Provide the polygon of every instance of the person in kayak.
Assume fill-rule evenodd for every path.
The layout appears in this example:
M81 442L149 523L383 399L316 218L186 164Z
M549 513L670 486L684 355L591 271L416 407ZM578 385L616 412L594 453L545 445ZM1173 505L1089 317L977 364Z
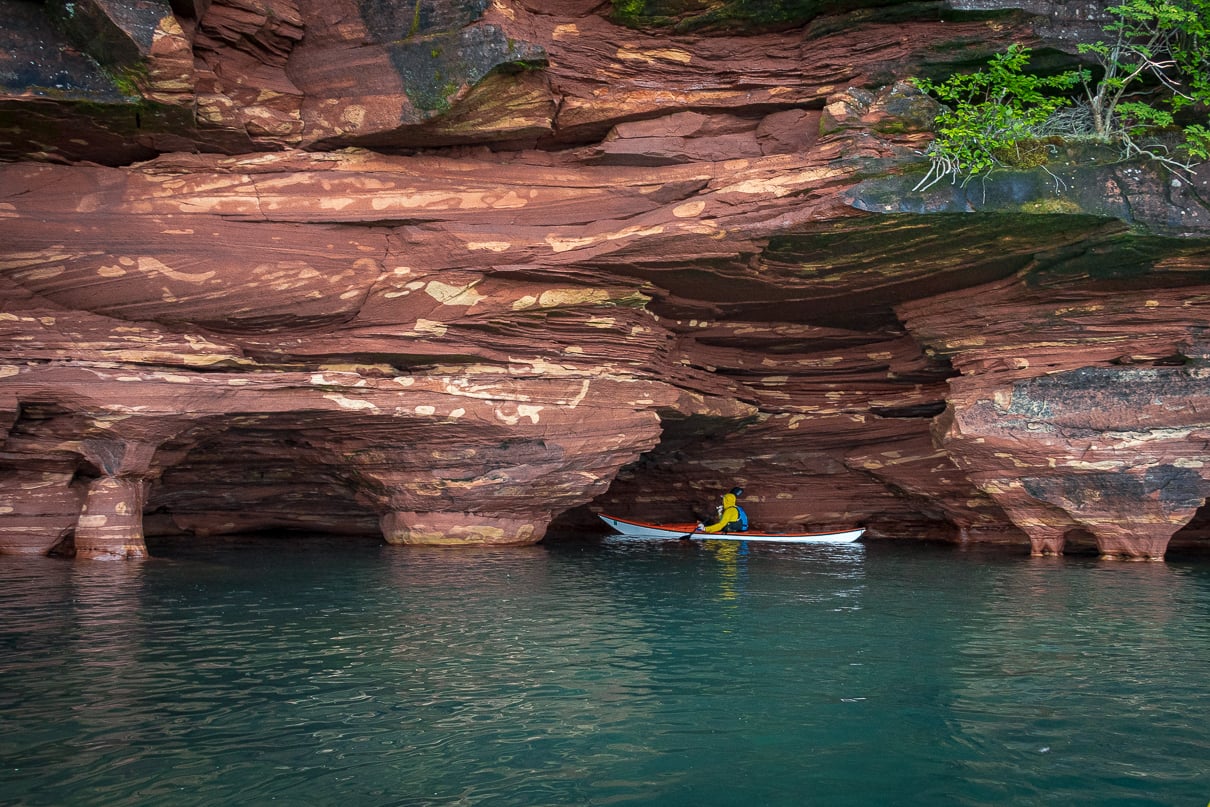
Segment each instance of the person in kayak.
M748 518L746 512L737 504L737 498L744 493L741 487L735 487L723 496L722 503L718 520L710 525L697 524L697 530L712 534L721 533L743 532L748 530Z

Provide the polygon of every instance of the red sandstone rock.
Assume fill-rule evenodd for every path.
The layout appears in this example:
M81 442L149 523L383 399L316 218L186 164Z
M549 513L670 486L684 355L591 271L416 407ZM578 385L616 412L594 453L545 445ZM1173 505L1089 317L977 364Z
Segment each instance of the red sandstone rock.
M494 518L468 513L401 512L394 511L382 517L382 532L388 543L406 545L462 546L468 545L511 546L535 543L543 537L548 519L542 518L538 520Z
M142 514L146 499L147 482L144 478L125 479L106 476L95 480L90 486L75 526L74 545L76 557L87 559L108 559L121 560L146 557L146 549L143 543Z
M213 535L270 528L380 535L392 543L517 545L592 519L593 510L679 520L707 515L721 491L740 483L751 518L763 528L866 526L874 537L1016 542L1044 555L1091 536L1104 557L1162 558L1171 535L1197 519L1207 493L1206 302L1210 279L1205 176L1175 186L1136 166L1071 164L913 195L933 104L898 80L937 60L971 64L1009 39L1075 50L1059 16L982 21L880 19L878 12L741 35L730 23L702 35L624 28L591 3L513 2L384 6L308 0L218 0L145 11L114 48L144 100L136 105L34 9L22 5L4 39L10 54L30 53L78 78L53 94L42 77L0 96L0 321L0 552L68 552L93 559L142 557L145 534ZM120 7L96 2L91 25L108 31Z
M1012 283L999 283L976 297L948 295L908 305L903 312L914 333L950 356L965 376L952 380L948 414L937 422L937 440L981 489L997 501L1031 538L1034 554L1061 553L1066 532L1080 530L1093 535L1105 557L1163 558L1169 537L1193 518L1210 490L1202 439L1209 431L1204 362L1199 351L1207 315L1203 301L1210 286L1121 290L1112 282L1065 290L1062 303L1052 299L1053 290L1030 291L1027 276ZM1204 245L1187 245L1190 254L1206 254ZM962 307L961 325L952 306ZM977 333L969 325L983 321Z

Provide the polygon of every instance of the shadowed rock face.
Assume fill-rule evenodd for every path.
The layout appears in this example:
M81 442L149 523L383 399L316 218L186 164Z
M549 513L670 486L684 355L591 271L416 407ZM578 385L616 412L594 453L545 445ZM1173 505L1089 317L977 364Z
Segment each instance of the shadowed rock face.
M1082 10L1060 4L995 11L909 4L689 2L598 3L534 0L103 2L64 4L0 0L7 20L0 66L0 418L0 551L140 558L146 534L210 535L277 528L381 536L393 543L518 545L591 524L597 511L666 521L706 516L720 492L740 483L751 518L765 529L865 525L874 537L1018 543L1044 555L1090 539L1105 557L1162 559L1172 538L1198 546L1207 489L1210 230L1205 181L1057 147L1047 168L915 192L934 106L899 79L977 63L1016 40L1061 61L1089 29Z

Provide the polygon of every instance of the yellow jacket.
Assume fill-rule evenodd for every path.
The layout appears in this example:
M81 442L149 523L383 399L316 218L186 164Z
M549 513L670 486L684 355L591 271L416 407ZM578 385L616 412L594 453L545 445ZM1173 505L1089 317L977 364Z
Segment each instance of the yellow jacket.
M719 520L715 523L704 527L703 531L707 533L718 533L723 531L727 525L737 522L740 518L738 509L736 505L736 496L730 493L725 493L722 501L723 507Z

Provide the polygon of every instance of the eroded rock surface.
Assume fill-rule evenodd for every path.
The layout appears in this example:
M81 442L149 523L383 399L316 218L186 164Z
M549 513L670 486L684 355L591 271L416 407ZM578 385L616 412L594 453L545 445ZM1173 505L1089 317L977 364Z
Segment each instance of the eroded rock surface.
M935 105L902 80L913 74L941 75L1020 40L1072 60L1088 15L1062 4L924 11L918 4L590 3L526 0L95 2L60 5L0 0L7 15L0 69L0 484L0 551L120 558L145 556L144 534L206 535L280 529L380 535L394 544L520 544L592 523L594 511L677 521L704 515L722 489L743 484L751 518L765 528L867 526L871 536L1018 543L1041 555L1092 542L1104 557L1162 559L1172 538L1198 546L1207 490L1210 221L1205 177L1174 178L1147 166L1057 149L1047 168L916 191Z

